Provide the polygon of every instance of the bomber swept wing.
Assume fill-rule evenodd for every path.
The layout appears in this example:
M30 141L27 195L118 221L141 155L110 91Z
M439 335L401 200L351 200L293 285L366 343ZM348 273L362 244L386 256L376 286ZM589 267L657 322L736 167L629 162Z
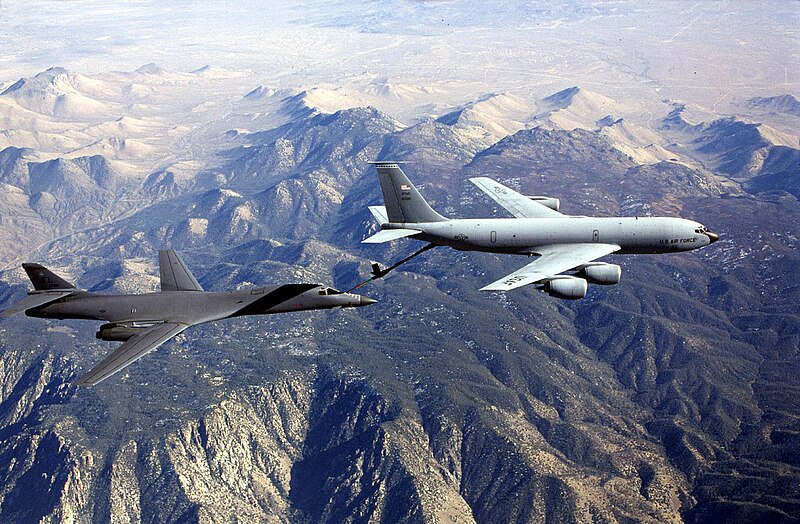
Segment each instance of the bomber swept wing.
M80 378L77 384L84 386L93 386L136 361L168 340L191 326L187 324L170 322L163 322L148 327L136 328L141 330L126 341L96 366Z
M566 216L559 212L533 200L487 177L477 177L468 179L495 201L511 213L515 218L562 218Z
M516 271L482 288L485 291L506 291L527 285L536 283L546 280L564 272L590 262L619 250L620 245L597 243L583 243L581 244L561 244L546 246L537 249L537 253L541 255L539 258Z

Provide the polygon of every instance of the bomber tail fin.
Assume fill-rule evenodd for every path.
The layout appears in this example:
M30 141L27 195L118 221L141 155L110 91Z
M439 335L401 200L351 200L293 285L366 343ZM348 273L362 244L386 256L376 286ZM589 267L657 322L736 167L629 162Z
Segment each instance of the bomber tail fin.
M203 291L202 287L196 279L183 261L174 250L159 250L159 264L161 288L161 292L182 291Z
M70 290L76 287L41 265L36 263L25 263L22 265L33 285L35 290L39 291L60 290Z
M430 207L428 203L420 194L401 169L397 163L391 162L375 162L384 199L388 222L402 223L439 222L449 220Z

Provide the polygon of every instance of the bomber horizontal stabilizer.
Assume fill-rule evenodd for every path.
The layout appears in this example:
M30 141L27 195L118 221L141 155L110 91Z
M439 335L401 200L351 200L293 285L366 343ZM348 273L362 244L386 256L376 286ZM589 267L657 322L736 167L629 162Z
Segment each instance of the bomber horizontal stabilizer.
M0 317L8 317L20 312L33 308L41 306L57 300L65 296L73 294L77 290L36 292L32 292L25 298L0 313Z
M394 240L419 234L422 231L410 229L388 229L386 230L382 230L362 241L362 243L382 243Z

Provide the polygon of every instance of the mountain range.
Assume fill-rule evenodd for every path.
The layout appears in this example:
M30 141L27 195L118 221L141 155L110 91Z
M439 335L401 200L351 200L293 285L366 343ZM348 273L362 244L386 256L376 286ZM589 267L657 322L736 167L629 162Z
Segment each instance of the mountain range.
M556 196L567 214L678 215L698 220L722 235L715 245L690 254L611 258L623 267L623 281L614 287L591 287L585 300L565 303L531 290L502 294L479 292L478 288L523 264L522 258L436 249L359 291L380 301L371 308L268 317L194 328L96 388L78 389L71 382L111 349L83 322L52 323L23 317L0 323L0 327L0 521L201 521L618 522L797 521L800 514L800 396L800 301L798 240L800 155L796 129L768 115L792 110L791 95L751 100L742 115L726 115L670 100L655 123L642 122L625 104L581 87L569 87L537 100L510 93L485 93L450 107L428 106L414 117L390 111L401 100L420 100L425 90L379 82L358 96L322 86L295 92L263 86L237 90L228 84L235 73L211 68L176 74L150 65L131 71L89 77L58 68L10 84L0 95L0 199L0 308L23 296L28 286L19 263L39 261L86 289L138 293L157 289L156 249L178 248L206 290L304 280L348 289L368 278L370 261L390 264L420 246L410 241L370 247L359 243L376 228L366 207L382 201L371 159L407 160L409 174L435 208L450 216L506 216L468 183L468 177L489 176L526 194Z

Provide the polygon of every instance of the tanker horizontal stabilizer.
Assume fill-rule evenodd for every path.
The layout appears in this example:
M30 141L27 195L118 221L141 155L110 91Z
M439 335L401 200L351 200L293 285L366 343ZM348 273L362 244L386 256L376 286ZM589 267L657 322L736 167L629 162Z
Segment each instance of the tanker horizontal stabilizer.
M368 244L382 243L394 240L419 234L422 231L410 229L385 229L387 230L382 230L362 241L362 243L370 243Z
M389 223L388 214L385 206L369 206L369 210L377 221L379 225L383 225Z

